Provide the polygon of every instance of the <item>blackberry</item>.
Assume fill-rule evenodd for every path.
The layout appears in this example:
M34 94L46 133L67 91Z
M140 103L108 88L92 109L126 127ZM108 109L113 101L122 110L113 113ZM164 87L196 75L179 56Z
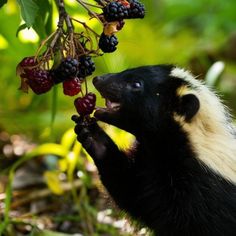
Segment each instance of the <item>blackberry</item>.
M115 21L119 21L124 19L128 17L128 8L123 5L122 3L118 2L111 2L107 4L103 9L104 18L109 22Z
M29 56L31 57L26 57L22 59L20 63L18 65L16 69L17 74L20 75L21 78L23 78L27 77L26 73L33 69L33 67L36 67L38 63L35 59L35 57L33 56Z
M102 51L106 53L110 53L115 51L117 49L116 47L118 44L118 40L116 36L114 35L108 36L103 33L102 33L99 40L99 46Z
M63 82L63 90L64 94L70 96L74 96L78 94L81 90L81 82L79 78L77 77L75 77L75 78L67 80Z
M26 78L26 82L33 91L34 93L39 94L45 93L49 91L52 87L54 83L52 78L50 75L49 71L45 70L29 70L26 75L25 73Z
M55 83L59 83L65 81L65 80L73 78L77 76L79 63L77 59L69 57L68 57L63 60L62 60L60 64L56 69L52 71L52 75Z
M96 99L96 95L90 92L91 93L86 94L84 97L80 97L75 99L74 104L78 113L81 115L79 116L84 116L88 115L92 113L95 107Z
M137 0L129 0L130 6L128 10L128 14L130 19L133 18L133 19L136 18L144 18L145 14L145 9L144 5Z
M21 62L20 61L19 65L24 68L25 67L32 67L37 65L37 61L36 61L34 56L30 56L32 57L27 57L23 58Z
M95 70L95 65L90 56L84 56L80 58L79 63L79 69L78 76L82 78L86 78L84 77L91 75Z

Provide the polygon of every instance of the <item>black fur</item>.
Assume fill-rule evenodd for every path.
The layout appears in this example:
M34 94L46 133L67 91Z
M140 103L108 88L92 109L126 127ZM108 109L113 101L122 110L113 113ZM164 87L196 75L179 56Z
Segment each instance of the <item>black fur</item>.
M187 82L177 78L171 78L170 73L173 66L160 66L147 66L124 71L120 73L102 76L94 79L94 85L104 97L113 102L118 102L122 104L119 110L99 109L94 113L97 119L116 126L134 134L137 140L136 147L128 154L120 150L103 130L99 127L95 121L87 124L78 120L75 131L78 135L78 139L94 160L98 168L102 182L119 207L127 212L133 217L151 229L159 236L236 236L236 186L219 176L196 159L187 135L173 118L174 111L185 116L187 122L191 122L191 118L197 113L200 105L198 99L193 95L182 99L177 96L176 89Z

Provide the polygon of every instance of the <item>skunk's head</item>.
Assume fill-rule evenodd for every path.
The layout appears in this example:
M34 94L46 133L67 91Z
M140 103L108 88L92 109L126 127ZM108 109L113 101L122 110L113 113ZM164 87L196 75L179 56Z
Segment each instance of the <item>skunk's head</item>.
M107 108L96 109L95 116L97 119L116 126L134 134L135 136L142 135L145 137L145 132L154 133L153 138L157 137L160 131L171 138L179 137L173 132L180 132L185 135L188 141L185 145L189 145L196 155L198 161L216 172L230 181L236 183L236 143L235 130L232 125L229 113L214 92L213 92L202 83L194 78L189 72L174 66L168 65L159 65L157 66L146 66L127 70L120 73L109 74L95 78L93 82L96 88L106 100ZM173 130L172 127L179 127Z
M106 100L106 108L100 108L96 110L95 115L98 119L126 130L135 134L140 131L155 131L165 123L167 123L174 118L174 114L178 114L185 119L186 122L190 122L191 120L199 110L199 100L196 95L190 93L180 96L178 92L180 88L186 88L190 85L182 78L175 77L171 74L175 67L168 65L160 65L158 66L147 66L131 69L118 73L104 75L94 78L93 83L96 88Z

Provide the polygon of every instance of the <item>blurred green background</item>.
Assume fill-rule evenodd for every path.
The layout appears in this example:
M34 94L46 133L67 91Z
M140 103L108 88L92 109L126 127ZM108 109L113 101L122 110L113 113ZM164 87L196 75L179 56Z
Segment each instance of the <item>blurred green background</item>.
M146 8L146 17L142 20L127 20L125 26L122 31L118 33L119 43L118 50L112 54L108 54L96 59L96 70L94 75L110 72L115 72L131 67L142 65L164 63L173 63L191 70L197 75L204 76L209 67L216 61L221 60L225 62L226 68L222 81L221 90L229 95L235 83L234 77L236 73L235 65L236 59L236 2L232 0L223 1L217 0L200 0L196 1L182 0L144 0ZM52 100L52 92L45 95L36 96L31 93L25 94L18 90L20 80L16 76L15 70L16 66L25 56L34 55L38 46L39 39L32 37L32 32L26 29L20 33L19 37L16 37L16 32L21 21L19 8L14 1L10 0L0 11L0 77L1 81L0 88L0 127L11 133L23 133L41 142L49 138L48 127L50 123ZM55 140L68 128L73 125L69 118L75 111L73 105L73 98L63 96L61 87L58 85L59 98L57 102L57 113L53 131ZM81 14L75 5L70 4L69 8L72 14ZM234 109L236 105L232 96L232 101L228 101ZM89 89L93 92L93 86Z
M146 17L142 20L127 20L123 29L117 34L119 41L118 50L111 54L106 54L95 59L96 71L88 80L89 84L89 90L96 93L91 83L92 76L110 72L117 72L128 68L142 65L166 63L176 64L190 70L201 79L205 79L209 69L215 62L222 61L225 66L223 72L216 75L218 80L214 83L215 89L221 94L227 105L231 108L234 114L236 110L236 24L236 0L223 1L219 0L199 0L195 1L185 0L142 0L146 7ZM73 122L69 119L75 112L73 104L74 99L63 94L61 85L57 85L57 99L53 98L56 91L38 96L34 95L31 91L27 94L19 90L20 80L16 75L16 66L24 57L34 55L41 40L33 30L24 29L16 36L17 29L22 22L19 7L14 0L10 0L0 10L0 124L1 142L0 165L4 170L3 162L7 158L4 140L15 135L23 135L27 141L36 145L48 143L58 143L63 135L68 129L73 128ZM77 2L67 0L67 11L76 18L84 19L88 16L85 11L80 11ZM118 130L112 130L118 142L123 137ZM96 22L91 25L97 32L101 33L101 28ZM53 6L54 13L53 22L55 28L57 16L55 6ZM52 125L52 113L56 110L55 120ZM98 105L103 105L103 100L98 96ZM4 193L4 184L1 189ZM126 136L123 142L127 142Z

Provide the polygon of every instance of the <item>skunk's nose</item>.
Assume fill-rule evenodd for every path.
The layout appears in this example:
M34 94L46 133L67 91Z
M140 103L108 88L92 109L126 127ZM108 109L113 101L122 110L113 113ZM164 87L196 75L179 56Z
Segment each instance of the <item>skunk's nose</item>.
M93 78L93 82L94 86L98 85L100 82L104 81L104 76L97 76Z
M97 77L94 77L92 83L93 81L94 86L99 80L99 76L95 76Z

